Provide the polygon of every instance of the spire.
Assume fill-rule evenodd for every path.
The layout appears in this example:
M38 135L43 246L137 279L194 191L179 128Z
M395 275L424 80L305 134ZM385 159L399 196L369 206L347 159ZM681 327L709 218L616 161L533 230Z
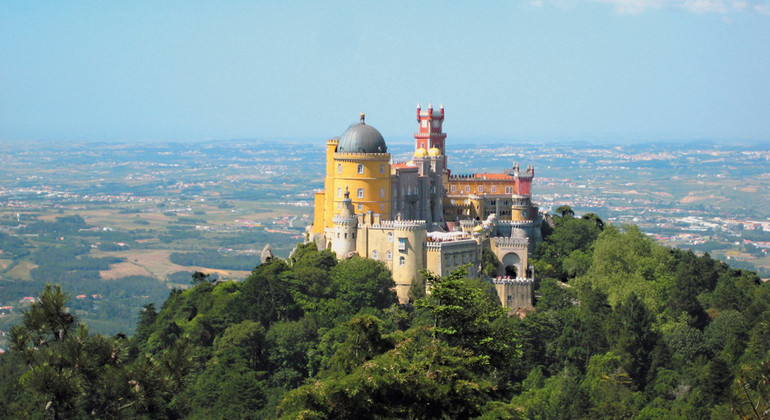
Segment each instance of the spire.
M362 111L360 114L360 122L361 124L365 124L365 113Z

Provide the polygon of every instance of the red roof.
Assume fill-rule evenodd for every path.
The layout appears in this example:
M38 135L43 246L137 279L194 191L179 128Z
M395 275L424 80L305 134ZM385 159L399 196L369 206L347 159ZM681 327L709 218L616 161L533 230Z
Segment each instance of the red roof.
M408 163L404 162L400 163L395 163L390 166L393 168L403 168L416 167L413 165L409 165Z
M474 174L475 178L484 178L488 180L513 180L514 178L506 174L502 173L476 173L478 174Z

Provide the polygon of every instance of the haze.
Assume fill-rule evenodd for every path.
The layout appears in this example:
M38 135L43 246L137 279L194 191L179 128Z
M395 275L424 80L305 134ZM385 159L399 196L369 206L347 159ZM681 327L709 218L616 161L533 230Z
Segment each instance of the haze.
M321 141L341 133L363 111L389 141L409 140L415 128L414 113L417 103L443 103L447 110L446 130L452 139L540 141L652 141L669 140L764 141L770 139L770 2L766 0L586 0L490 2L268 2L230 1L34 2L4 0L0 6L0 141L184 141L243 138Z

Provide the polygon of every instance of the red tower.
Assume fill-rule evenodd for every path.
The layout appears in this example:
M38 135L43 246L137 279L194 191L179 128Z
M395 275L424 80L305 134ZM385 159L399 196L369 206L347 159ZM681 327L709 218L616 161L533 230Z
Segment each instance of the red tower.
M414 134L416 142L416 150L420 148L424 149L428 151L433 148L438 149L443 159L443 167L446 168L446 162L445 143L446 135L442 130L442 126L444 118L444 108L442 104L439 111L433 111L432 103L429 105L427 110L422 110L419 104L417 106L417 120L419 124L419 131Z

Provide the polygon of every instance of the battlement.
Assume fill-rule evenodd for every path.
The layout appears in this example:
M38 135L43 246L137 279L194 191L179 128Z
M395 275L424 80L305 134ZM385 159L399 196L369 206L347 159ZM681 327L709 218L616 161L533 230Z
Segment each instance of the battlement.
M497 223L502 226L514 228L522 228L522 229L526 228L537 227L541 226L542 222L539 219L535 220L517 221L505 220L501 220Z
M335 138L327 140L327 144L338 144L339 142L339 138Z
M526 238L502 237L495 237L491 238L496 244L500 248L524 248L528 247L529 243L529 239L525 237Z
M374 224L371 226L372 228L401 230L410 231L423 230L427 230L427 224L425 220L383 220L378 224Z
M357 221L357 217L354 215L348 216L337 215L333 216L332 221L335 225L349 225L353 224Z
M428 251L438 252L439 251L446 251L450 250L454 248L460 248L475 247L479 244L473 239L458 239L454 240L434 240L425 242L425 246Z
M505 276L507 277L501 277L491 278L491 282L494 284L511 285L530 285L534 284L534 279L531 278L521 277L514 278Z
M375 160L390 159L390 153L352 153L334 152L334 159L339 160L353 160L357 161L364 160Z

